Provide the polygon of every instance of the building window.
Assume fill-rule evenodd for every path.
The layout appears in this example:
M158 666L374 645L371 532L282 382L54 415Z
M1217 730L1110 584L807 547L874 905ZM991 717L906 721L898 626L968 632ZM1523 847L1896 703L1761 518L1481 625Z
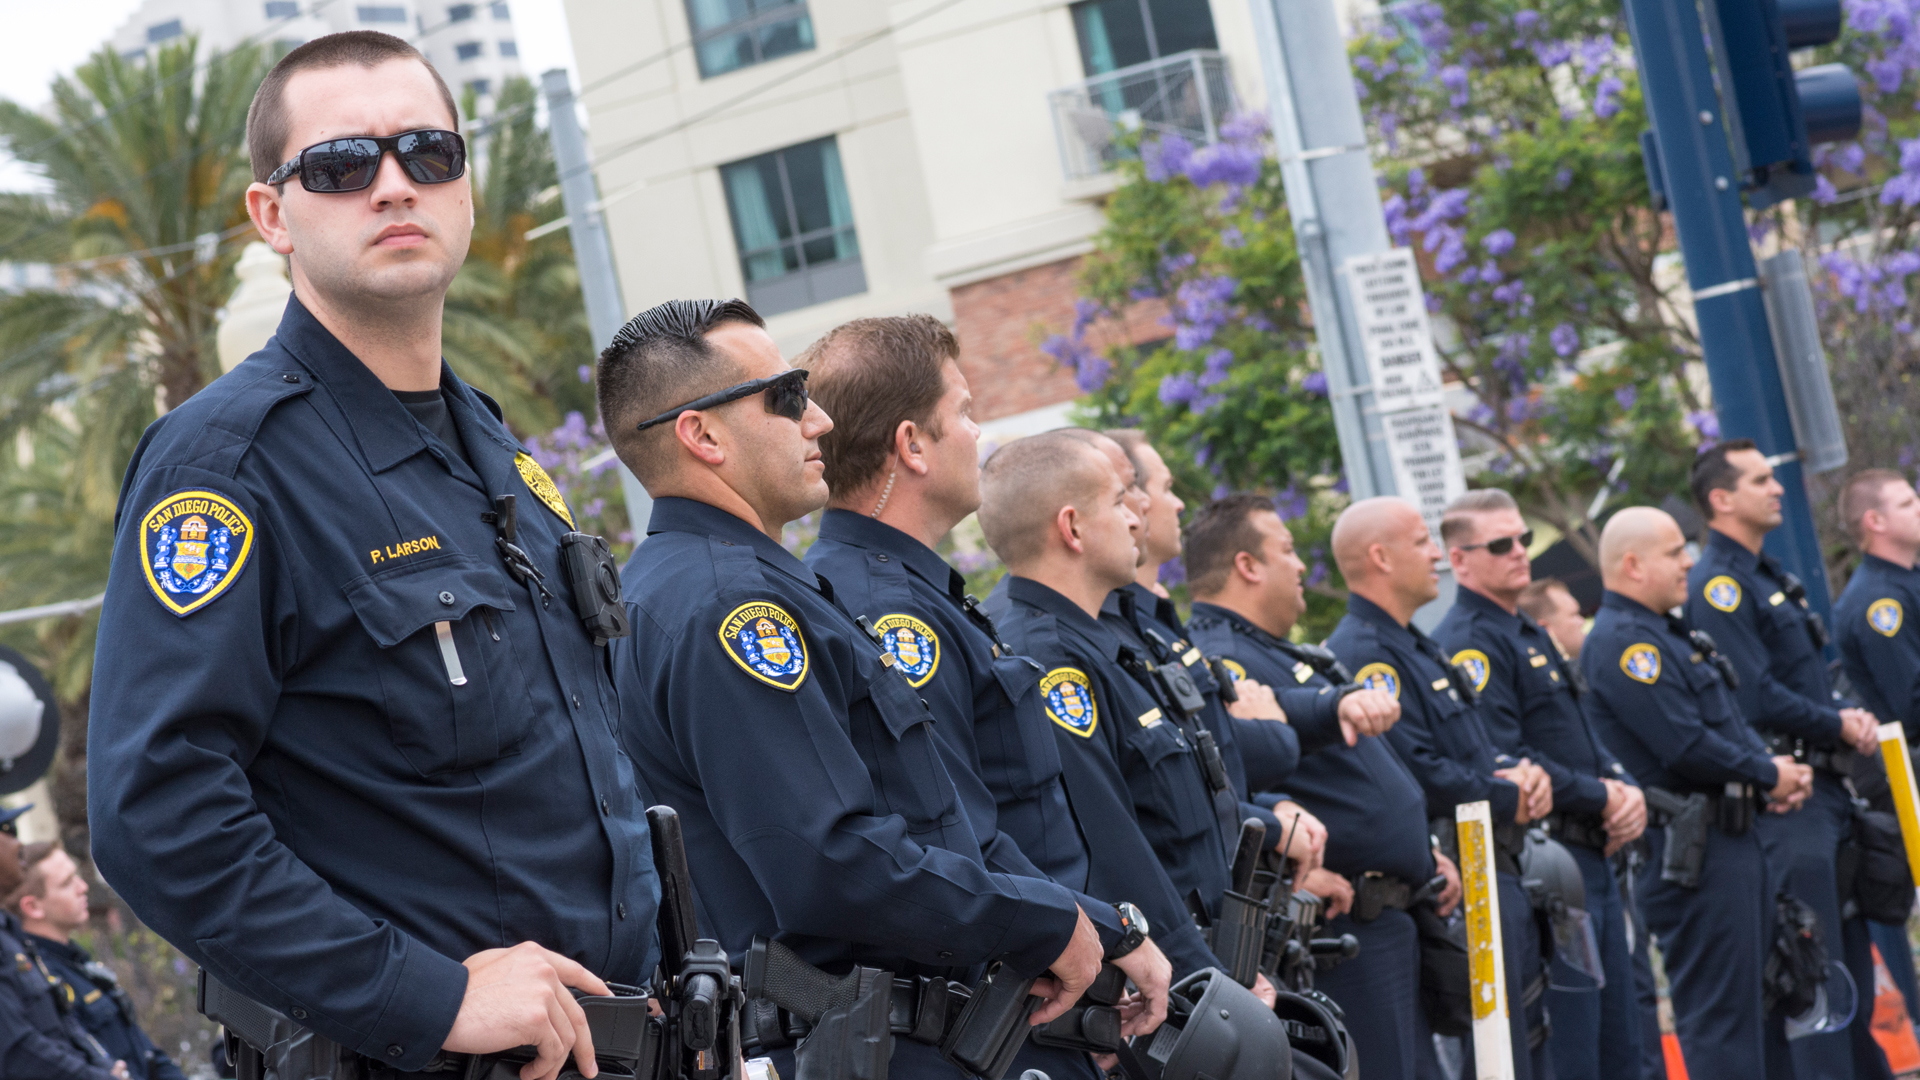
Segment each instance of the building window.
M145 48L139 48L123 51L120 55L122 60L130 64L135 63L142 62L146 59L147 53Z
M503 58L517 58L517 42L510 40L505 40L497 42L497 54Z
M457 44L455 48L457 59L463 61L473 60L480 56L482 48L479 42L465 42Z
M1086 0L1070 7L1086 75L1091 77L1194 49L1217 49L1218 45L1208 0Z
M264 6L265 14L268 19L287 19L299 16L299 4L294 0L266 0Z
M482 78L468 81L465 85L465 89L472 92L477 97L489 95L491 86L489 79Z
M815 47L806 0L686 0L699 71L703 79Z
M149 26L146 31L146 37L149 44L157 44L181 36L184 32L181 19L173 19L166 22Z
M723 166L721 172L749 302L763 314L775 314L863 292L867 287L836 139L828 137Z
M406 9L400 6L361 6L356 9L357 20L362 23L405 23Z
M475 13L475 5L468 3L450 5L447 9L448 23L464 22L473 18Z
M490 5L492 18L498 21L505 21L510 19L510 13L509 4L505 2L495 2Z

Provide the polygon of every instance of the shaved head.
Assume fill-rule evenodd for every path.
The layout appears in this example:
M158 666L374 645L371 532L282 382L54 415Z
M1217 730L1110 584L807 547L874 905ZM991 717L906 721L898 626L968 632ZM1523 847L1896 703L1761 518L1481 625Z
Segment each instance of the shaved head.
M1368 550L1374 545L1387 542L1389 536L1406 532L1411 526L1424 524L1418 512L1408 503L1396 497L1377 497L1354 503L1335 522L1330 541L1335 559L1343 575L1350 579L1365 575Z
M1600 555L1605 588L1638 601L1654 611L1666 611L1684 602L1687 594L1686 576L1693 563L1680 527L1668 513L1653 507L1630 507L1615 513L1601 532Z
M1020 439L997 450L982 467L979 521L988 544L1011 569L1029 563L1044 550L1046 538L1060 509L1069 505L1085 510L1102 495L1113 470L1104 453L1091 442L1058 430Z
M1644 553L1663 541L1682 535L1674 518L1658 508L1640 506L1626 508L1616 512L1603 529L1599 551L1602 573L1609 578L1617 573L1624 558L1629 552Z
M1405 625L1417 609L1438 596L1438 578L1435 565L1443 555L1421 515L1408 501L1395 497L1378 497L1354 503L1336 520L1330 541L1334 556L1351 591L1375 603Z

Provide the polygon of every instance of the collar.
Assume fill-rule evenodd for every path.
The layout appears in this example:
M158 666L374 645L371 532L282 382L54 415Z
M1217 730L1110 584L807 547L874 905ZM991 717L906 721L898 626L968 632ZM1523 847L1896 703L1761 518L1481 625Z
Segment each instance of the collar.
M1100 650L1104 659L1117 660L1121 646L1120 639L1111 629L1089 615L1071 600L1052 588L1032 579L1011 575L1006 578L1008 599L1023 603L1043 611L1091 642Z
M1664 622L1664 613L1655 611L1646 605L1637 600L1611 590L1604 590L1601 607L1620 611L1629 615L1648 618Z
M808 567L779 544L744 520L725 510L690 498L667 496L654 500L648 527L649 535L672 531L707 536L727 544L750 548L760 560L811 588L820 591L820 580Z
M1292 643L1269 633L1236 611L1222 606L1203 601L1195 601L1192 606L1192 616L1189 621L1190 625L1206 618L1215 619L1225 623L1235 632L1251 638L1258 643L1285 650L1292 656Z
M1544 630L1535 622L1520 612L1509 612L1492 599L1472 589L1463 586L1456 590L1456 605L1481 613L1503 629L1517 629L1522 635L1533 635L1544 634Z
M1861 569L1871 569L1880 574L1888 576L1906 576L1920 570L1920 562L1913 568L1904 567L1899 564L1870 553L1863 553Z
M1350 615L1375 625L1379 633L1385 635L1387 639L1409 642L1415 648L1430 655L1443 652L1419 628L1411 624L1403 626L1379 605L1357 593L1349 593L1348 610Z
M1709 527L1706 548L1710 551L1716 553L1719 559L1737 570L1750 573L1759 565L1759 557L1736 540L1724 533Z
M938 589L944 590L957 601L965 595L965 579L932 549L914 537L897 528L868 516L843 509L829 509L824 515L819 532L820 539L828 539L865 549L884 552L896 558L911 571Z
M36 934L23 931L43 957L49 956L69 962L73 967L83 967L92 960L91 955L84 949L70 942L62 942Z
M1134 581L1116 592L1129 592L1133 597L1135 610L1149 613L1157 621L1179 633L1182 629L1177 610L1169 598L1161 597L1146 586Z

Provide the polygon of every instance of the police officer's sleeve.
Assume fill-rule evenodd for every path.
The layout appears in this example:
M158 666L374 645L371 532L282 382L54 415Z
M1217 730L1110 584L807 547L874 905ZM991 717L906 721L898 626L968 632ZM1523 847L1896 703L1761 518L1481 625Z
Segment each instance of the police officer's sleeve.
M1619 652L1618 663L1597 665L1590 680L1591 690L1607 707L1611 714L1677 775L1702 786L1736 782L1754 782L1769 790L1778 783L1778 770L1770 757L1758 750L1733 743L1706 727L1698 699L1676 667L1674 656L1664 649L1654 650L1659 662L1649 664L1644 658L1654 645L1638 641L1623 646L1589 641L1587 648L1603 648Z
M34 1026L25 1002L19 998L20 990L17 980L0 977L0 1075L10 1080L114 1080L110 1070L91 1063L60 1031L46 1032ZM0 957L10 963L12 957Z
M1001 874L1047 880L1052 879L1026 856L1015 840L1004 832L997 831L982 846L983 858L989 870ZM1101 940L1103 948L1109 948L1125 934L1118 912L1111 904L1074 891L1073 898L1087 914Z
M1759 628L1756 601L1743 587L1737 606L1728 612L1708 602L1697 588L1691 589L1686 606L1686 619L1692 627L1709 632L1718 650L1732 661L1741 683L1735 694L1743 715L1754 728L1762 732L1778 732L1826 745L1839 740L1843 727L1838 710L1831 705L1810 700L1779 683L1769 672L1769 653Z
M373 920L342 898L282 843L257 804L245 770L263 747L287 669L299 652L304 627L292 603L291 577L300 567L289 538L268 534L258 498L223 475L184 466L163 466L133 480L123 501L98 637L89 732L89 809L94 861L143 922L230 987L282 1013L299 1016L318 1033L398 1070L420 1069L442 1046L464 997L468 973L459 960L435 953L386 921ZM144 579L141 511L172 493L197 487L217 491L252 519L255 545L219 595L181 618L161 605Z
M1276 695L1298 739L1299 753L1304 756L1337 744L1345 744L1338 716L1339 697L1331 685L1276 687Z
M1246 719L1230 716L1223 707L1217 714L1219 721L1232 726L1234 742L1244 767L1246 787L1236 794L1243 798L1247 791L1280 787L1296 771L1301 755L1300 740L1290 723L1269 719Z
M1023 975L1039 975L1064 951L1078 922L1071 892L1048 880L993 873L960 853L915 842L906 820L877 806L876 784L853 739L888 737L881 723L850 725L842 682L852 675L830 670L829 644L802 624L797 628L811 654L799 684L790 691L770 683L735 661L716 631L741 598L735 596L693 614L671 645L661 705L670 721L679 756L696 771L719 829L759 881L784 933L871 944L934 966L981 964L998 958ZM927 742L922 754L935 767L931 718L893 737ZM876 664L874 678L895 677ZM940 782L931 769L921 783ZM947 781L945 797L958 801ZM937 800L941 791L920 793Z
M1850 662L1849 671L1855 682L1870 685L1897 715L1878 718L1884 722L1897 720L1904 723L1909 740L1920 735L1915 723L1920 720L1920 628L1907 625L1908 612L1899 598L1884 596L1873 601L1857 619L1859 624L1840 628L1859 661L1857 665Z

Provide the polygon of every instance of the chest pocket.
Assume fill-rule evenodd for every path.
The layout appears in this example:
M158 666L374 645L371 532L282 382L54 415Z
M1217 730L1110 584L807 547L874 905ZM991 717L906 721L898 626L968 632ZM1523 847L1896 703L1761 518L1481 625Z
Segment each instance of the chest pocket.
M941 763L932 730L933 716L904 678L890 668L876 664L868 682L871 699L888 736L877 749L876 783L886 810L904 817L913 833L930 832L958 822L958 809L952 782Z
M1037 663L1023 656L1003 656L993 660L993 674L1012 708L1012 730L996 733L999 737L978 739L982 767L991 788L1003 780L1017 797L1026 798L1058 779L1063 768L1053 724L1045 715L1045 704L1037 689L1043 673Z
M1128 745L1139 758L1154 808L1185 837L1200 837L1216 826L1211 797L1190 741L1173 721L1164 718L1145 728L1129 717L1134 729L1127 736ZM1130 778L1138 804L1141 793L1137 779Z
M466 555L454 555L391 572L358 578L343 589L363 626L383 652L377 671L393 741L417 773L429 777L473 768L517 753L531 725L533 708L528 685L506 615L516 610L506 575ZM526 641L521 648L539 651L539 641ZM444 642L438 624L447 623Z
M1806 613L1793 600L1783 598L1777 606L1768 601L1778 592L1757 598L1759 615L1766 637L1770 664L1790 665L1804 662L1815 651Z

